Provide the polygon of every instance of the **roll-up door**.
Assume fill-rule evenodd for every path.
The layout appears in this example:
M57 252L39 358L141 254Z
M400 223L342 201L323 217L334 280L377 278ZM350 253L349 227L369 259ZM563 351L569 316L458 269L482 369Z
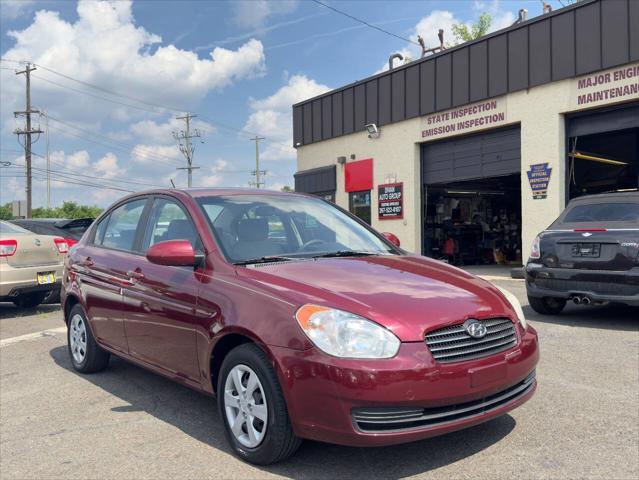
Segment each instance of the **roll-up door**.
M594 112L585 112L568 116L567 125L567 137L575 137L639 127L639 103L633 103L627 106L615 107Z
M422 148L422 167L424 184L428 185L507 175L521 172L521 152L520 127L516 126L492 131L424 144Z

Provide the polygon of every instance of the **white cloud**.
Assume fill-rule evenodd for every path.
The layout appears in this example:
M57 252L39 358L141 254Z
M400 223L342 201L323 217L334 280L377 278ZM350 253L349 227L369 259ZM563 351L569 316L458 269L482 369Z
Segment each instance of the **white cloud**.
M36 3L35 0L3 0L0 3L0 18L8 20L14 20L18 18L31 11L32 7Z
M280 0L276 1L270 0L235 0L233 3L234 20L237 25L246 28L248 27L255 28L263 26L266 21L269 17L291 13L297 8L298 0Z
M112 153L107 153L105 156L95 162L93 166L95 172L101 177L106 179L110 179L123 174L124 172L119 166L117 157Z
M321 84L303 75L294 75L289 78L288 83L272 95L263 99L251 99L250 106L253 111L249 117L244 127L245 132L256 132L266 137L267 141L260 157L265 160L290 160L295 158L295 151L292 145L292 105L303 100L319 95L329 90L328 86Z
M131 157L133 161L142 164L152 164L158 161L158 158L161 158L160 163L164 163L169 162L173 159L177 159L181 157L181 154L176 144L172 145L156 145L138 144L131 150Z
M209 52L209 57L200 59L193 51L179 49L173 45L162 45L160 37L135 24L130 1L102 1L80 0L77 7L78 19L71 23L60 17L58 12L43 10L37 12L31 25L22 30L15 30L7 33L16 43L3 54L4 59L27 60L52 68L71 77L153 103L187 109L194 105L212 90L219 90L239 80L263 75L265 68L265 59L261 42L252 38L235 50L216 48ZM112 104L87 97L83 97L36 78L41 77L74 88L85 88L41 68L34 74L33 88L35 101L51 110L66 113L66 118L83 119L98 116L127 120L127 106L115 110ZM3 118L18 107L24 86L24 79L10 71L1 70ZM79 98L84 108L77 108ZM132 101L119 99L125 103Z
M228 162L222 159L218 159L215 163L215 165L209 168L209 174L202 176L198 176L197 181L198 186L205 187L214 187L219 186L226 183L223 175L225 170L228 166Z

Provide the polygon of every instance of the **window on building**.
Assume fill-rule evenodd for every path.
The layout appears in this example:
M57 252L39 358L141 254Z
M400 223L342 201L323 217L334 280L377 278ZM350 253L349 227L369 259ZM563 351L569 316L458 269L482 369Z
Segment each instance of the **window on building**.
M371 192L368 191L349 192L349 211L356 216L368 224L371 225Z

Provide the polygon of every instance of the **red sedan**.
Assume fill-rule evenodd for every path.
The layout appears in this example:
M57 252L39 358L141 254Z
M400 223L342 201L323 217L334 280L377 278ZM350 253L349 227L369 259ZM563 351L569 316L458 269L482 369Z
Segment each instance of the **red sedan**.
M249 190L160 190L129 195L105 211L67 256L62 293L71 362L77 371L90 374L106 367L111 353L216 398L229 443L238 456L255 464L270 464L292 455L304 438L346 445L379 446L418 440L475 425L503 414L527 401L536 390L535 369L538 358L537 332L527 323L515 296L452 266L402 251L393 235L382 235L329 202L305 195Z

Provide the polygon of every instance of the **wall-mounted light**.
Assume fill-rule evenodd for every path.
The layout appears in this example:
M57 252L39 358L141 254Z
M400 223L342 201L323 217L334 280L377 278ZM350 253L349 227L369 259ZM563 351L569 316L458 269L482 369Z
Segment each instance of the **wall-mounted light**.
M300 142L296 142L295 145L295 147L298 147L302 145L302 143Z
M379 130L376 124L374 123L369 123L371 124L366 124L365 127L368 133L368 137L371 138L378 138L380 134Z
M347 160L345 156L340 156L338 157L337 158L337 163L342 165L346 163Z

